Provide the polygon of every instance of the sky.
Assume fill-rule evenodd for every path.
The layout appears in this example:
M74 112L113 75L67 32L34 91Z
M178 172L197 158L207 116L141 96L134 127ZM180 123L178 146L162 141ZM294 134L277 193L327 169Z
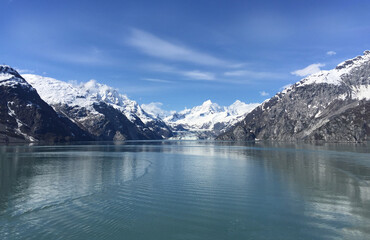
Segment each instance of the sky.
M155 103L166 110L180 110L198 105L209 99L221 105L230 105L237 99L247 103L261 102L279 92L283 87L298 81L307 75L318 71L331 69L344 60L360 55L370 47L370 1L313 0L309 1L286 0L276 1L237 1L199 0L179 1L171 0L143 1L107 0L103 1L85 0L74 1L66 0L0 0L1 7L0 22L0 64L7 64L17 69L22 73L32 73L67 81L87 82L92 79L116 88L141 104Z

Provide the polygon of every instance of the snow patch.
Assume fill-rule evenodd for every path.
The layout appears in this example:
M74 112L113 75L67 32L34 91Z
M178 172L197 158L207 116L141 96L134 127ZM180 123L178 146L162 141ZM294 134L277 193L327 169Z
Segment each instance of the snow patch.
M356 86L352 87L352 98L354 99L356 99L363 100L361 99L370 100L370 89L369 85L359 85L361 86Z
M26 134L21 131L21 128L23 125L28 126L25 124L17 118L15 111L11 108L11 105L14 105L14 102L9 102L7 103L8 111L8 115L12 117L16 120L17 124L17 129L16 127L15 132L22 136L27 140L31 142L35 142L38 140L34 138L33 137Z
M300 81L296 86L299 87L312 84L319 84L324 83L328 84L339 85L342 83L341 78L341 76L348 73L349 71L348 69L340 70L335 69L328 71L324 70L319 72L315 74L313 74L306 78Z
M364 51L364 55L355 57L355 58L348 60L345 61L341 63L334 69L329 71L325 70L319 72L311 75L305 78L296 84L296 87L299 87L312 84L319 84L324 83L329 84L338 85L342 84L342 77L347 74L348 74L354 69L358 67L359 67L366 62L370 61L370 56L369 51ZM291 89L293 86L289 88L288 88L282 92L286 92L286 90Z
M8 73L0 73L0 81L7 80L13 77L14 76Z

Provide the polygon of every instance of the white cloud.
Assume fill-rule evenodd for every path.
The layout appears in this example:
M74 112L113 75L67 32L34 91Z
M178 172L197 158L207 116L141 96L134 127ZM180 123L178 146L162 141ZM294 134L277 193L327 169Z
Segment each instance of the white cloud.
M148 113L157 117L163 118L171 114L173 112L171 111L167 111L162 109L163 103L159 102L151 102L153 103L146 104L142 104L141 107Z
M336 52L334 51L328 51L326 54L330 56L335 55L336 55Z
M128 39L128 43L133 46L137 48L144 53L159 58L177 61L182 61L194 63L204 65L224 66L227 62L218 58L190 49L187 47L172 43L169 42L144 31L136 29L133 29L130 38Z
M268 96L270 94L264 91L260 91L262 92L259 92L261 96Z
M284 77L286 76L281 76L283 75L279 73L265 72L258 72L246 70L236 70L238 71L233 71L225 72L224 74L225 76L234 77L238 77L242 76L252 78L261 79L266 78L275 79L279 79Z
M237 70L239 71L235 71L225 72L224 75L227 76L244 76L246 73L246 71L242 70Z
M180 75L189 79L200 80L215 80L215 75L214 73L196 70L190 70L190 71L178 69L174 67L163 64L150 64L145 66L146 69L150 69L154 71L169 73Z
M17 72L20 74L32 74L36 72L34 70L24 69L20 69L16 68Z
M151 82L164 83L174 83L171 81L161 79L151 78L143 78L142 80Z
M312 64L302 69L296 70L290 73L293 75L300 76L300 77L304 77L318 72L321 71L320 67L324 67L325 65L326 64L318 63L314 63L316 64Z
M197 71L191 71L183 72L183 75L192 79L201 80L213 80L215 79L215 75L213 73L207 72Z

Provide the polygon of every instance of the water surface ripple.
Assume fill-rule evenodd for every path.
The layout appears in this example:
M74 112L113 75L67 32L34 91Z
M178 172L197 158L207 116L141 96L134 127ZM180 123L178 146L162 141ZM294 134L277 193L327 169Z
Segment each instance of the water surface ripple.
M272 143L238 143L191 141L145 142L103 143L45 146L0 146L0 239L213 239L370 239L370 153L368 145L334 144L317 145Z

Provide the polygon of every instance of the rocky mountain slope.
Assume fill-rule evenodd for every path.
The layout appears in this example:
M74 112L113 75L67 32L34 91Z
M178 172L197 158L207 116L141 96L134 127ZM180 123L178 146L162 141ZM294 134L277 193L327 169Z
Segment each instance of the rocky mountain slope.
M202 105L198 106L178 112L173 113L164 118L165 123L171 127L174 134L173 139L213 139L221 133L227 130L236 123L242 120L248 112L252 111L258 104L246 104L238 100L228 107L222 107L217 104L207 100Z
M240 122L228 131L220 135L217 139L222 140L253 140L257 139L264 140L297 141L295 140L319 140L335 142L357 142L369 140L370 126L370 51L365 51L363 55L346 61L338 65L335 69L328 71L321 71L306 78L289 87L263 103L251 112Z
M138 139L142 140L157 139L163 139L172 136L172 132L162 120L155 118L143 110L136 102L129 99L124 95L120 94L117 90L106 85L100 84L93 80L80 84L74 84L61 81L51 78L30 74L24 74L23 77L35 88L42 98L49 104L61 115L65 116L74 122L84 130L88 132L98 140L125 140Z
M79 84L68 83L51 78L30 74L24 74L23 77L37 90L41 97L59 113L67 117L94 136L98 139L105 140L148 139L212 139L229 128L238 121L259 104L248 104L238 101L228 107L221 107L209 100L198 106L165 116L160 116L153 112L147 112L136 102L130 99L125 95L121 94L115 89L103 84L100 84L93 80L85 83Z
M77 140L89 140L93 139L87 133L82 130L74 123L68 119L58 114L46 103L41 99L37 92L17 71L6 65L0 65L0 142L25 142L48 141L55 142Z

